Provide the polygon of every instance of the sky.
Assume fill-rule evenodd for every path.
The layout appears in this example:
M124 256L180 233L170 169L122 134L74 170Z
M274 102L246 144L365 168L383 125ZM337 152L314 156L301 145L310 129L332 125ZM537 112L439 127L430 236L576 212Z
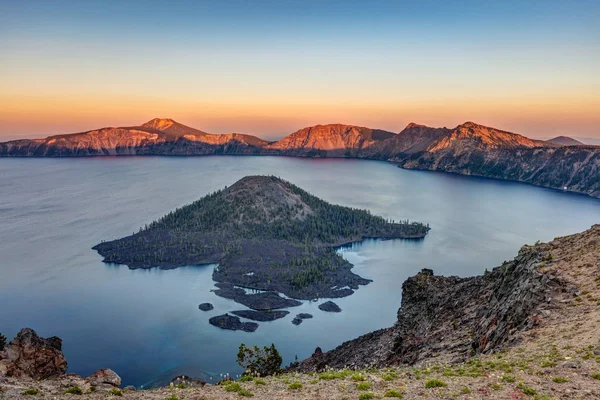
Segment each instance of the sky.
M529 136L547 138L559 135L600 138L600 0L559 1L555 0L449 1L260 0L178 1L116 1L0 0L0 139L77 132L107 126L133 126L156 117L167 118L213 133L244 132L274 140L305 126L329 123L347 123L400 132L409 122L452 127L468 120Z

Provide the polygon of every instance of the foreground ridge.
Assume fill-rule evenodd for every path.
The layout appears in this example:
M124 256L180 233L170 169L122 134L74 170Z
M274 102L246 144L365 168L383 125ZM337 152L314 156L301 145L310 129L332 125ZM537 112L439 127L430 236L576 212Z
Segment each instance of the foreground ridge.
M383 160L397 163L401 168L440 171L523 182L539 186L581 193L600 198L600 146L584 145L570 138L560 137L545 141L531 139L521 135L470 122L466 122L454 128L433 128L412 123L398 133L344 124L318 125L301 129L276 142L269 142L255 136L235 133L225 134L211 134L181 124L171 119L156 118L138 126L100 129L80 133L50 136L44 139L26 139L0 143L0 157L75 157L79 156L142 155L185 156L200 155L264 155L310 157L336 157Z

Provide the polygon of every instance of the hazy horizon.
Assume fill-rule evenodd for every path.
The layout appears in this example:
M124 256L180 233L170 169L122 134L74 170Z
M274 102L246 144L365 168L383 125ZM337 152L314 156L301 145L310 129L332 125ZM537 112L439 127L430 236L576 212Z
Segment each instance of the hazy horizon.
M275 140L308 125L343 123L399 132L410 122L451 128L468 120L535 138L562 136L600 138L600 73L600 2L583 0L575 6L558 0L522 2L484 2L379 1L367 2L265 1L256 3L240 0L218 2L192 1L101 2L47 1L0 2L0 88L0 141L85 131L102 127L135 125L155 117L168 117L195 128L216 133L240 132Z

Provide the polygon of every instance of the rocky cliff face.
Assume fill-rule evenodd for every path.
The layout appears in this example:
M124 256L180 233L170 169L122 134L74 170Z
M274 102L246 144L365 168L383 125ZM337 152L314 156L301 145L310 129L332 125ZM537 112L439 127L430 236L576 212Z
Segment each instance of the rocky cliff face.
M555 262L549 245L523 246L515 259L500 266L481 276L466 278L435 276L431 270L424 270L405 281L402 287L402 305L398 313L398 321L390 328L373 332L348 342L326 353L317 352L310 358L301 362L298 369L302 371L319 371L327 366L335 369L347 367L355 368L382 367L393 365L413 364L432 360L458 362L477 354L493 352L516 343L519 338L519 333L537 326L549 310L557 306L568 287L567 281L545 270L546 264ZM565 257L571 257L580 250L566 240L557 244L554 250L565 247ZM600 225L581 235L591 235L597 239L600 235Z
M69 156L137 155L202 155L225 154L253 154L269 143L253 136L240 134L210 134L186 126L169 119L154 119L137 127L108 128L73 134L51 136L45 139L21 140L0 143L0 156L48 156L52 157Z
M34 331L28 328L24 328L18 334L6 347L0 354L0 376L10 376L19 378L24 377L30 377L36 379L44 379L56 377L64 374L67 369L67 362L62 353L62 340L57 337L53 337L46 339L42 338Z
M398 162L399 166L410 169L436 170L467 175L472 175L500 179L518 181L540 186L583 193L595 197L600 197L600 147L594 146L581 146L530 148L523 147L515 148L500 148L485 150L455 146L433 152L422 152L409 155L401 155L391 160Z
M316 157L361 157L363 151L377 143L382 143L386 140L396 136L394 133L380 130L341 124L334 124L330 125L319 125L302 129L269 146L268 150L274 154Z

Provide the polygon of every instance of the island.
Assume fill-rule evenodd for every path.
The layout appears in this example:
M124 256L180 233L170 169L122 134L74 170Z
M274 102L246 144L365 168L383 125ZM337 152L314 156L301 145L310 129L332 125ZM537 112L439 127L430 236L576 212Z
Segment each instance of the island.
M338 298L350 295L361 285L366 285L371 281L351 272L352 265L335 250L340 246L368 238L393 239L423 239L431 228L424 223L405 221L397 222L373 215L368 211L331 204L282 179L272 176L247 176L235 183L174 211L140 229L138 233L120 239L102 242L94 247L107 263L125 264L132 269L157 267L167 269L190 265L217 264L212 275L217 284L216 294L261 311L298 305L298 300L310 300L320 298Z

